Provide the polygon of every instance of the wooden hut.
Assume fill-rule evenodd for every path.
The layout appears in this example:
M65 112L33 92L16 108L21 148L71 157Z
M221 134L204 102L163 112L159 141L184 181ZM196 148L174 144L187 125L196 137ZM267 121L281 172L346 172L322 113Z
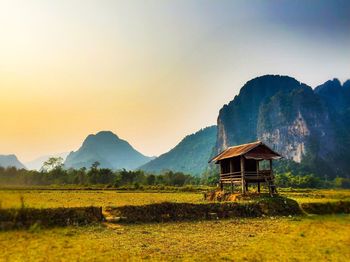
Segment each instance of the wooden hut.
M220 165L220 179L219 183L222 190L225 183L231 185L231 190L233 190L233 186L237 185L241 186L243 195L248 189L248 184L257 184L258 188L258 192L260 192L260 183L266 183L267 186L271 195L277 192L274 182L274 178L272 166L272 160L282 158L282 156L274 151L266 145L260 141L256 142L230 147L220 153L209 161Z

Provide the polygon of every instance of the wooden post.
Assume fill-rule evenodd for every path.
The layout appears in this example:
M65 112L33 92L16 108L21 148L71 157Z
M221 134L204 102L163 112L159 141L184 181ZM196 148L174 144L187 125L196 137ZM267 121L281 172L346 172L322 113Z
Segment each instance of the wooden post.
M245 187L247 192L248 192L248 183L245 183Z
M272 161L270 158L269 163L270 172L269 181L267 185L269 189L269 193L272 198L273 195L273 188L271 187L272 183L272 174L273 176L272 171Z
M245 174L244 158L245 157L241 156L240 159L241 174L242 190L242 194L245 194L245 176L244 178Z
M269 162L270 166L270 180L271 178L270 182L271 180L270 185L271 188L270 193L272 197L272 194L276 193L276 190L274 182L274 177L272 164L272 160L270 158Z
M229 160L230 168L230 173L233 173L233 159L231 159Z
M258 179L260 179L259 176L259 160L256 160L256 170ZM258 182L258 193L260 193L260 182Z
M223 191L223 182L221 180L221 176L223 173L223 165L222 161L219 162L220 166L220 177L219 181L220 185L220 190Z

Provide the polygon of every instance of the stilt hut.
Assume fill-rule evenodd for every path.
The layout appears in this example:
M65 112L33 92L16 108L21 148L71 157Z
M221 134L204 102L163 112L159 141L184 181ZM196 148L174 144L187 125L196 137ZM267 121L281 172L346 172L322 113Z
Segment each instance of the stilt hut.
M243 195L248 189L248 184L257 184L258 188L258 192L260 192L260 184L265 182L271 195L277 192L274 182L274 178L272 166L272 160L279 159L283 157L260 141L256 141L256 142L230 147L226 149L209 161L220 165L220 179L219 183L222 190L225 184L231 185L231 190L233 190L233 185L240 185Z

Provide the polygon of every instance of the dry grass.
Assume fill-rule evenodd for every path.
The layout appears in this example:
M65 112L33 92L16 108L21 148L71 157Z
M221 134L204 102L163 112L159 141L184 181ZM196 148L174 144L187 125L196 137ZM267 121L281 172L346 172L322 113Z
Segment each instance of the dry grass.
M285 218L273 219L269 218L259 219L248 219L158 224L117 226L108 227L104 226L60 228L45 230L41 230L37 232L19 231L0 232L0 261L131 261L137 261L145 259L169 261L179 260L192 261L211 261L215 260L242 261L350 261L350 216L315 216L310 218Z
M298 190L286 191L280 190L281 195L282 195L295 200L300 203L319 202L329 202L342 200L345 201L350 201L350 190L332 189L307 189L303 190Z
M26 207L44 208L59 207L65 207L96 206L111 206L134 205L139 205L166 202L186 202L195 203L203 201L203 195L198 193L157 193L135 192L96 191L85 191L81 190L71 191L43 190L20 190L16 191L4 190L0 190L0 203L2 208L17 208L21 207L21 198L22 196Z
M61 190L0 190L0 207L5 208L17 208L21 207L21 198L22 196L26 207L44 208L57 207L68 207L91 206L91 205L104 207L109 206L136 205L150 204L154 203L169 202L198 203L203 202L203 194L199 193L179 192L170 193L140 192L126 192L104 191L93 190L91 191L77 190L73 191ZM302 190L284 191L280 190L281 195L294 199L300 203L309 202L325 202L343 200L350 200L350 190Z

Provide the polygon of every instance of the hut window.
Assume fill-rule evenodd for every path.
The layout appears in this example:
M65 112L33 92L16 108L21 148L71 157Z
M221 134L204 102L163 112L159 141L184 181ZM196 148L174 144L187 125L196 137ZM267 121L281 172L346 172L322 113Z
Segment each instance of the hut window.
M259 161L259 170L270 170L270 165L269 160L261 160L263 161Z

